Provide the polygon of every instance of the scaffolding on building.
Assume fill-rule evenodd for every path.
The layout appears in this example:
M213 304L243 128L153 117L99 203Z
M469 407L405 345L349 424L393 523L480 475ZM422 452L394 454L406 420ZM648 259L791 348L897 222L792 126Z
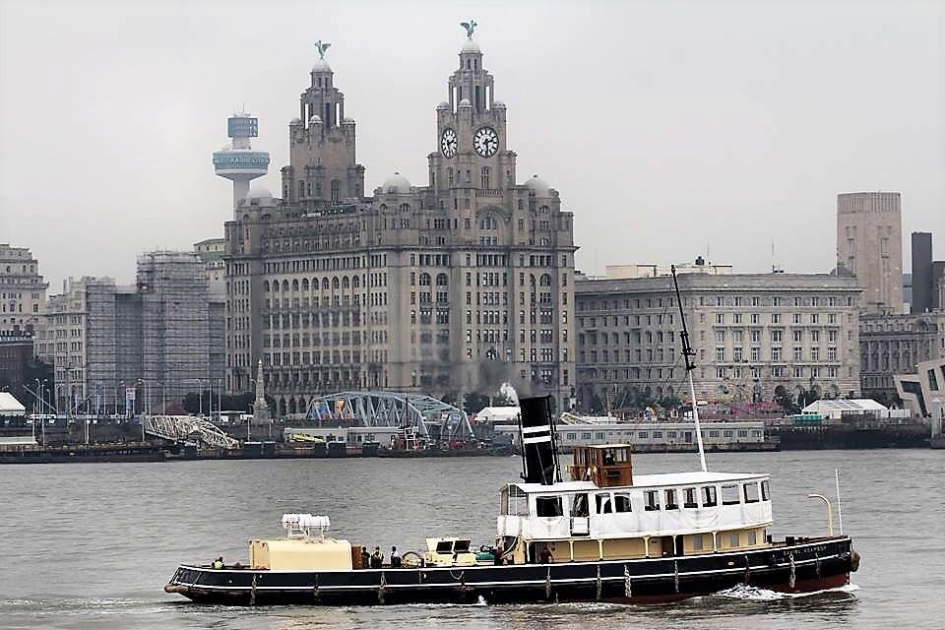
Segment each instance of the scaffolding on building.
M215 375L211 365L210 339L211 317L209 301L209 290L204 263L195 252L154 251L141 254L137 262L137 293L141 301L141 381L159 385L165 390L158 392L158 387L150 388L143 411L149 412L162 400L180 400L189 392L202 392L212 387L212 380Z

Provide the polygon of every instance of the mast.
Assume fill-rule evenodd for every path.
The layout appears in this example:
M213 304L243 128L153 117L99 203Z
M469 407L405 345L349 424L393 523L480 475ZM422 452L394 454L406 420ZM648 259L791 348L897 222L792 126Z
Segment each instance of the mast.
M678 284L675 266L673 265L671 269L674 287L682 325L682 331L680 335L682 346L682 352L685 363L692 404L692 409L702 472L707 472L707 468L696 397L692 375L695 365L691 359L696 355L689 341L689 337Z

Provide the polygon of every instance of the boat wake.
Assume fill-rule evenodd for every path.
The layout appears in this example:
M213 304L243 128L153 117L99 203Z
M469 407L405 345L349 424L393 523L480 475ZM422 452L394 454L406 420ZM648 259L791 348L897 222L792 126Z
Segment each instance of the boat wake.
M835 588L799 593L784 593L742 584L716 593L713 596L755 602L765 602L801 599L832 593L853 594L860 588L854 584L850 584Z

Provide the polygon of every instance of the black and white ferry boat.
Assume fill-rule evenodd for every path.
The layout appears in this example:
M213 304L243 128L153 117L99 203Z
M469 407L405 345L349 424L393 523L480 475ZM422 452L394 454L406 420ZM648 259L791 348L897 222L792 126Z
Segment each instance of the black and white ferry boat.
M324 605L368 605L436 602L473 603L482 598L489 603L583 601L635 603L664 602L712 593L742 584L779 591L808 592L844 586L860 563L849 536L825 536L772 538L772 500L768 475L708 472L700 437L701 472L634 475L631 447L622 444L575 447L568 481L562 480L549 397L520 400L524 479L501 488L496 540L474 552L466 538L428 539L425 553L406 553L400 566L370 566L363 547L328 536L329 518L306 515L284 515L285 538L251 541L249 562L244 565L180 565L164 589L199 602L244 605L301 604ZM691 376L691 350L684 330L684 353ZM695 409L696 436L701 434Z

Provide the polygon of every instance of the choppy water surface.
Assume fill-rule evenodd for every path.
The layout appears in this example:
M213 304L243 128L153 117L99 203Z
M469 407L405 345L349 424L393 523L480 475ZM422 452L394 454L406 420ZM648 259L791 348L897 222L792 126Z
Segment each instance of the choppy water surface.
M425 536L465 534L482 544L493 539L499 487L521 473L518 458L411 460L331 460L0 466L0 627L86 629L133 628L269 629L402 627L407 628L706 628L755 630L809 628L938 628L945 583L945 501L942 497L945 451L891 450L709 455L710 469L771 473L777 535L824 533L826 524L822 505L805 497L810 491L833 495L833 468L841 468L844 530L852 535L864 562L849 588L794 598L745 587L677 604L649 607L582 604L543 606L414 606L379 608L236 608L199 606L161 591L179 561L207 562L220 553L229 561L247 560L246 541L253 536L281 536L280 516L286 511L331 514L334 534L357 543L421 550ZM688 455L642 455L634 463L639 473L695 469L698 459Z

